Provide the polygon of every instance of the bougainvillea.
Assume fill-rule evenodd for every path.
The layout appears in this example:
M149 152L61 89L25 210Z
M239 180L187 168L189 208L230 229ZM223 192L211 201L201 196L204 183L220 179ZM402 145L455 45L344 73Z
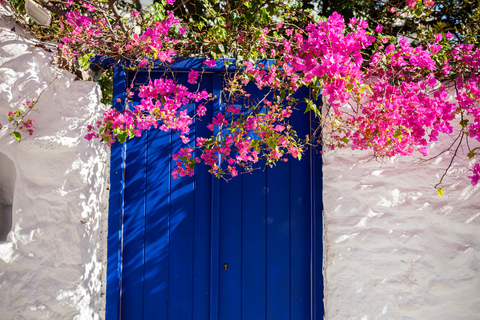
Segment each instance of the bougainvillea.
M173 66L176 58L197 54L203 56L205 69L214 67L219 59L234 58L235 71L224 87L225 94L232 97L248 98L247 84L253 83L260 89L267 90L271 96L250 103L244 111L228 101L223 111L214 114L207 127L213 134L189 140L190 126L196 118L203 119L210 101L216 99L211 92L190 90L177 82L171 74L138 87L139 104L132 107L133 88L129 89L123 110L113 109L106 110L102 121L89 125L87 139L98 138L110 145L116 141L122 142L140 135L143 130L177 131L184 145L172 156L177 165L172 174L175 178L192 175L196 163L203 162L210 167L210 172L218 177L234 177L241 171L250 171L261 158L269 165L288 160L287 155L300 160L308 144L318 144L321 135L300 137L289 123L292 112L312 111L318 118L323 138L321 142L326 149L349 147L355 149L371 149L377 158L418 154L428 156L427 146L442 134L462 136L455 148L468 139L480 139L480 49L474 45L457 43L450 32L435 34L427 47L415 46L405 37L396 38L382 34L382 26L369 26L365 20L353 18L346 23L341 15L334 13L326 19L313 17L303 28L290 22L296 19L294 8L274 1L281 8L274 13L268 3L252 13L248 7L232 11L231 15L217 14L205 4L211 24L176 17L173 12L174 0L158 3L148 11L126 6L118 9L115 1L65 1L58 16L55 37L63 56L76 60L86 67L94 56L105 55L131 69ZM303 86L309 86L315 98L321 93L324 98L326 112L322 114L314 99L305 99L306 110L298 110L294 93ZM433 1L406 1L404 12L431 6ZM194 85L201 81L202 72L190 70L187 83ZM480 176L480 166L473 167L472 184L476 184ZM258 15L259 23L240 24ZM477 157L477 149L469 150L469 158ZM269 64L257 63L258 59L273 59ZM455 124L460 124L461 131L454 131Z

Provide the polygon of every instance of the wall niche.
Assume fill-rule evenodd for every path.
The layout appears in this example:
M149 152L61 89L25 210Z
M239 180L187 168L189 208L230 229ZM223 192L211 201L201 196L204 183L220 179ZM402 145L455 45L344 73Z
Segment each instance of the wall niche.
M14 195L16 176L16 170L14 162L4 154L0 152L0 243L6 241L8 235L12 228L12 207Z

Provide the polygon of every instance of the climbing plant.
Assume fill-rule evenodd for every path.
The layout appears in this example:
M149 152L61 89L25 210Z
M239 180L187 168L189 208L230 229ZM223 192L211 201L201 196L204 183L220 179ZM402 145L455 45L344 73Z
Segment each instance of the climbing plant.
M301 159L308 145L323 144L325 151L338 148L371 149L376 159L417 154L428 158L427 146L441 135L454 135L453 144L444 151L451 150L453 159L461 146L467 146L469 158L477 158L480 148L471 148L469 142L480 139L480 54L474 28L441 22L437 24L426 23L415 29L411 25L403 35L392 24L383 26L365 12L346 20L336 11L328 17L317 16L315 9L302 3L275 0L231 1L201 0L195 1L161 0L144 10L134 3L120 0L37 0L52 16L52 22L47 26L40 25L27 16L21 0L6 2L20 24L43 41L57 42L60 56L84 69L90 69L95 60L108 59L108 67L121 66L132 70L153 68L162 65L168 70L164 77L128 89L126 101L119 101L124 109L106 109L102 120L88 125L86 139L99 139L109 145L140 136L143 130L177 131L184 144L173 157L178 163L172 174L176 178L192 175L196 163L205 162L214 176L227 178L236 176L240 171L252 171L262 158L270 165L293 158ZM222 93L227 108L215 114L208 126L212 135L189 140L190 127L194 120L203 118L210 101L219 98L204 90L192 90L178 83L173 72L176 60L193 56L202 57L206 69L220 62L234 70ZM382 1L394 23L401 24L407 21L427 21L438 12L432 0ZM294 112L311 112L317 117L318 129L308 136L299 136L288 120ZM296 100L293 94L302 86L310 86L314 98L323 95L323 107L314 99ZM245 88L251 82L268 93L261 99L253 100ZM202 72L192 70L188 75L188 82L193 85L201 81ZM471 182L476 185L480 177L480 165L476 164L471 170ZM140 104L131 108L129 102L136 93L141 99ZM234 105L239 98L249 103L241 110ZM478 9L473 9L473 19L478 18ZM436 187L440 187L449 166ZM21 121L27 121L21 112Z

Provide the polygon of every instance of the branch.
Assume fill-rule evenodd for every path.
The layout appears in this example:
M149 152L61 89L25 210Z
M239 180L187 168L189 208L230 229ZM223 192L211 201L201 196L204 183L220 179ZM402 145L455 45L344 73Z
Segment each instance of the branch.
M123 32L127 33L127 30L124 24L123 23L122 18L115 5L116 0L108 0L109 5L113 13L117 19L118 22Z
M65 16L66 14L66 12L53 4L50 1L46 0L36 0L37 2L50 11L54 13L59 16Z
M461 145L462 139L463 141L463 136L466 134L462 131L461 137L460 141L455 150L454 155L453 155L449 164L442 176L440 180L435 186L434 188L436 189L438 185L439 185L442 183L443 179L446 175L448 171L451 167L455 158L456 158L457 154L458 151Z

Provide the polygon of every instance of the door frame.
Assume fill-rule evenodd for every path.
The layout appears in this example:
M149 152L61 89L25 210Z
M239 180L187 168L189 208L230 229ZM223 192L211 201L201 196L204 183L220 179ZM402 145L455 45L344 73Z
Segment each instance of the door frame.
M106 320L116 320L121 319L122 261L123 235L124 198L126 155L127 149L126 144L120 144L116 141L111 148L110 188L108 228L107 277L106 300ZM324 312L323 297L323 240L322 163L320 151L311 147L309 163L311 175L310 180L310 229L311 237L310 267L311 291L310 295L311 315L311 320L318 320L323 319ZM219 203L212 203L211 222L211 249L210 320L218 320L218 285L213 285L219 282L219 269L212 266L219 266ZM121 67L116 67L114 71L113 108L122 108L122 103L127 100L126 93L128 78L127 72ZM176 62L176 70L180 72L188 72L192 69L201 69L203 60L198 58L190 58ZM221 88L221 73L225 73L225 66L217 61L218 67L209 68L208 72L218 73L218 88ZM220 181L212 176L212 194L218 194L220 187ZM218 95L220 89L214 89L213 95ZM220 99L216 99L215 104L221 104ZM310 112L311 124L313 120Z

